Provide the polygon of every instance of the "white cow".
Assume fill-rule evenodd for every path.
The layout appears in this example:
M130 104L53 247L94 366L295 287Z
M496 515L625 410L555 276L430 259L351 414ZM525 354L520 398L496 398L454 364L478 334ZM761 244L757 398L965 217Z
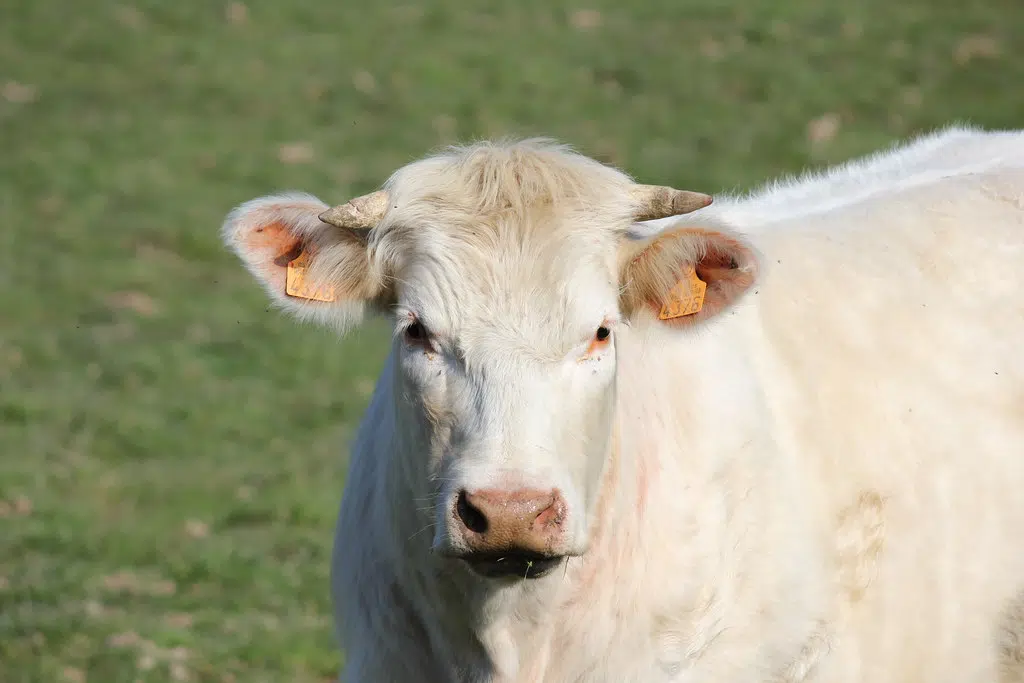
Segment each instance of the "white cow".
M395 333L387 363L357 436L337 527L332 582L349 683L901 682L989 683L1024 680L1024 133L953 128L821 175L780 182L750 196L709 201L704 195L636 185L625 175L557 145L536 140L455 148L401 168L380 191L332 209L309 195L271 196L240 205L226 220L223 237L276 302L296 315L346 329L367 310L394 317Z

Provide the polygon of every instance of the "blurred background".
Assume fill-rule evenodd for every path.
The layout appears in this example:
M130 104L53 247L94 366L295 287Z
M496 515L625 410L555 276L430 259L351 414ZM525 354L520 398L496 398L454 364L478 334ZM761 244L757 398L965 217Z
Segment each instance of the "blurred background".
M712 192L744 190L773 177L840 161L957 120L995 128L1024 126L1024 3L1016 0L864 0L858 2L719 0L560 0L396 2L392 0L1 0L0 5L0 682L333 681L342 655L334 646L327 579L333 526L347 464L345 449L370 395L386 349L383 323L371 324L342 340L268 310L265 296L218 240L221 219L237 203L274 191L301 188L335 204L376 188L394 169L447 143L494 136L549 134L648 182Z

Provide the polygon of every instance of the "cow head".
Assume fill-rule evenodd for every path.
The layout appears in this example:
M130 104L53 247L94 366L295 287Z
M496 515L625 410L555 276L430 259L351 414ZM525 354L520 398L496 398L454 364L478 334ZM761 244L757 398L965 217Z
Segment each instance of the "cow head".
M345 329L369 310L393 318L394 404L401 472L395 473L425 526L433 525L432 549L487 576L540 577L564 557L584 553L602 476L613 447L616 393L616 337L627 324L643 321L683 328L718 314L751 285L757 267L750 247L738 236L716 228L676 227L647 238L633 238L628 230L637 221L683 214L711 203L706 195L635 184L621 173L545 140L457 148L403 167L380 191L332 208L305 194L256 199L233 210L224 224L224 238L276 302L299 317Z

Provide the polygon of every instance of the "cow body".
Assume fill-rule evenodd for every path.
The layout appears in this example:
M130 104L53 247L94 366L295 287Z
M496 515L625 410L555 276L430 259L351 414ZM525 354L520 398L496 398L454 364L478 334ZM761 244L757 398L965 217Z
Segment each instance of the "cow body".
M1024 134L952 129L824 174L795 179L744 198L723 198L699 212L633 226L637 238L710 226L735 231L752 245L759 267L755 283L713 318L681 330L641 316L615 330L614 406L606 417L609 437L588 515L586 548L540 579L469 580L463 566L436 555L436 523L422 513L436 501L418 498L416 460L424 457L411 414L402 409L407 384L398 352L390 355L356 439L339 517L333 562L333 588L349 683L412 681L500 683L557 682L988 682L1024 680L1024 303Z

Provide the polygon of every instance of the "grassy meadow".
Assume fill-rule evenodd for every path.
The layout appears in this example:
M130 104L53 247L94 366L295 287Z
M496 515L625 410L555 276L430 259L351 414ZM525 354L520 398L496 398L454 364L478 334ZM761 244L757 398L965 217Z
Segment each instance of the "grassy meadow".
M1001 128L1024 125L1024 3L1008 0L863 0L856 2L726 0L398 2L394 0L4 0L0 5L0 683L269 682L333 681L343 654L334 645L327 578L332 530L347 465L345 450L374 384L389 332L378 322L342 340L269 310L265 296L218 240L219 223L235 204L272 191L302 188L335 203L376 188L396 167L449 142L494 136L543 134L559 138L648 182L715 192L747 188L770 177L843 160L954 120Z

